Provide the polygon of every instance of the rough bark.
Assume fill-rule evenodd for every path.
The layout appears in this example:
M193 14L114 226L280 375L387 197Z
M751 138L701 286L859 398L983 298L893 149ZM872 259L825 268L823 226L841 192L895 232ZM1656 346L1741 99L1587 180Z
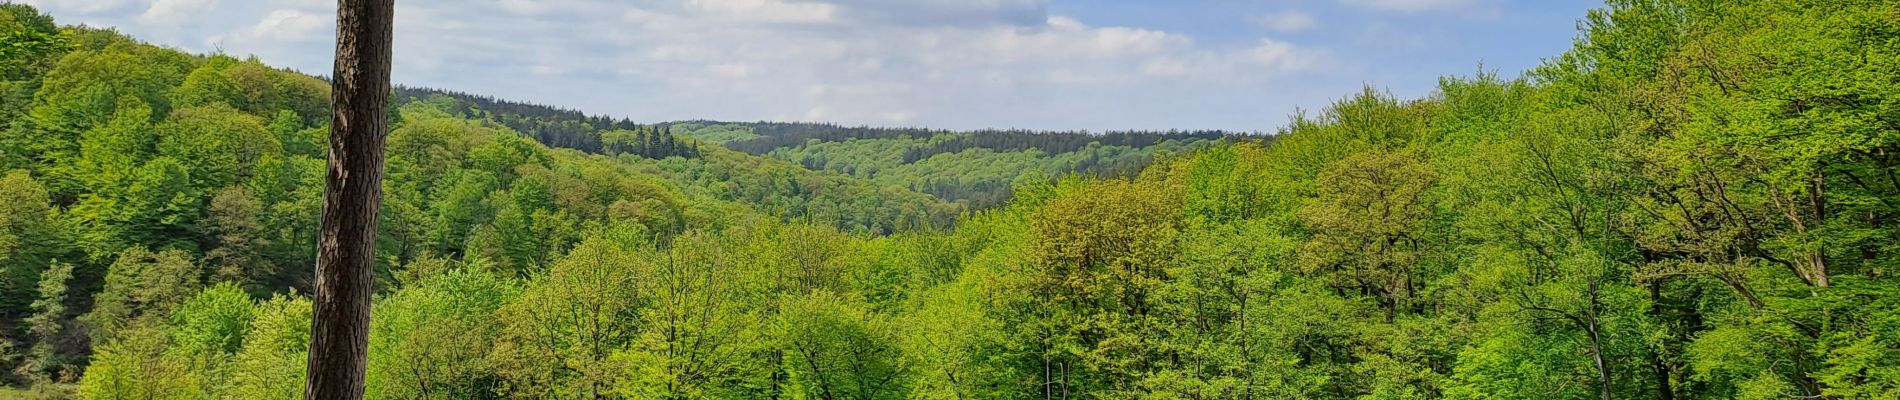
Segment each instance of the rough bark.
M305 394L306 399L362 399L364 392L375 240L380 202L385 138L387 134L394 0L339 0L336 56L332 86L333 114L316 271L313 326Z

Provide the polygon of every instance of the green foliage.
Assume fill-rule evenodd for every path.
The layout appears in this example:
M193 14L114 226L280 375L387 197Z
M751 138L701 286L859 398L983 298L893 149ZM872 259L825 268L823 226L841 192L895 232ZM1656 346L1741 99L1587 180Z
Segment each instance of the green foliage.
M185 363L165 359L166 336L163 330L148 326L140 326L122 331L123 338L97 347L94 351L90 365L80 383L77 391L81 398L94 399L141 398L192 399L208 397L198 389L209 383L195 380Z
M43 272L38 285L38 296L32 305L33 315L22 320L27 327L27 333L36 338L36 341L17 370L17 375L27 376L38 381L47 381L63 362L56 353L55 346L67 317L65 304L68 281L72 278L73 268L71 264L60 263L52 266Z
M638 265L635 281L647 304L640 314L641 333L633 344L611 356L624 362L623 378L615 392L633 398L739 398L760 396L758 388L747 387L757 382L768 367L759 356L770 336L761 325L766 324L762 308L769 307L759 286L758 264L745 264L743 259L726 254L745 242L730 235L715 236L699 232L690 232L675 239L671 249L650 256L656 262Z
M99 346L94 359L78 389L81 398L127 398L208 399L226 398L226 393L234 387L233 375L237 373L233 357L251 329L256 310L250 296L235 285L227 283L214 286L186 299L172 309L169 323L151 319L141 319L115 333L110 340Z
M793 146L775 148L766 154L776 158L793 161L812 169L831 171L868 179L887 185L904 187L948 200L966 202L977 209L995 207L1010 199L1010 183L1022 176L1054 177L1072 173L1105 176L1131 175L1152 163L1155 159L1200 149L1213 142L1207 138L1195 137L1161 140L1143 146L1102 144L1113 137L1094 137L1087 145L1072 149L1047 150L1037 147L1015 148L1021 144L993 137L1004 134L994 132L971 132L967 133L938 133L928 136L906 136L844 139L836 141L813 140Z
M863 306L825 291L818 291L802 298L781 300L780 322L776 330L784 342L789 390L802 398L829 399L909 399L908 372L902 363L895 341L895 331L888 321L865 310Z
M519 289L510 281L500 278L480 265L466 265L459 269L422 273L421 277L377 303L376 317L371 326L369 397L395 399L473 398L492 394L501 381L484 357L499 333L500 323L492 317L499 308L514 301Z
M636 280L643 264L652 262L628 233L622 232L616 237L594 237L581 243L560 262L554 263L547 274L528 283L518 301L503 308L498 313L502 323L500 339L489 359L496 364L500 374L511 382L510 391L528 397L599 397L613 390L620 372L629 367L620 359L612 358L614 349L622 348L639 338L640 310L646 304Z
M650 125L468 95L400 88L389 147L368 386L371 398L1238 399L1702 399L1891 399L1900 394L1900 181L1897 67L1900 17L1894 2L1618 0L1586 16L1575 47L1519 80L1488 73L1443 79L1433 95L1410 101L1369 89L1291 121L1278 135L1258 140L1212 132L959 132L804 124L687 122ZM183 55L98 29L57 27L28 6L1 4L0 55L0 289L0 359L11 375L1 396L58 396L70 386L80 398L299 398L312 316L307 290L322 188L326 93L322 80L227 57Z
M189 255L179 250L166 250L156 253L141 247L125 249L107 269L102 290L94 296L93 309L79 319L88 326L94 345L107 343L121 336L118 331L129 326L157 325L145 323L163 321L172 308L183 302L199 289L201 272L191 261Z
M647 158L664 158L670 156L678 156L688 158L699 157L699 151L694 143L677 140L669 128L655 128L650 127L632 130L617 130L601 133L602 151L610 155L623 154L632 154Z
M1434 179L1431 168L1412 154L1374 150L1338 160L1321 172L1318 194L1300 212L1303 222L1314 234L1302 252L1301 266L1305 272L1324 277L1328 284L1341 290L1372 294L1378 297L1380 306L1388 310L1388 319L1398 311L1411 309L1413 305L1407 304L1431 277L1420 270L1432 239L1423 225L1432 218L1433 202L1427 195Z
M255 305L249 331L243 335L243 344L233 357L228 396L232 398L261 399L296 399L302 397L307 363L312 307L309 300L291 296L279 295Z
M713 198L750 204L763 213L851 231L882 234L912 229L949 226L965 207L945 202L923 193L832 173L811 170L779 160L756 157L720 148L705 148L701 158L692 161L671 159L640 162L653 168L654 173L685 184L688 189Z
M756 139L760 137L751 128L741 125L692 122L672 123L669 127L685 136L707 143L722 145L726 143Z
M171 313L170 334L174 346L181 346L186 351L205 354L229 354L237 351L254 317L251 297L234 284L225 283L216 285L183 302Z
M0 176L0 300L0 315L18 313L27 307L26 300L33 298L33 282L41 281L43 272L62 244L58 242L56 211L51 205L47 189L24 170L13 170Z
M22 75L30 73L32 68L52 55L64 50L66 43L65 37L60 33L50 17L40 13L28 6L16 4L5 4L4 13L0 13L0 31L7 32L5 36L0 38L0 79L11 80L17 79Z

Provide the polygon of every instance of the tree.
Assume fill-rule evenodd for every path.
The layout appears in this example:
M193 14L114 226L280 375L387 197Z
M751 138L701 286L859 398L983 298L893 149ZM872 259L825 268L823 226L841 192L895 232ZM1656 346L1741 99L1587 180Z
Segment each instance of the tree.
M25 165L28 160L16 157L17 145L30 145L25 143L16 142L5 136L11 136L31 104L33 95L39 86L38 78L70 47L70 40L53 22L51 18L24 4L9 3L0 5L0 32L6 32L0 35L0 136L0 156L0 169L8 169Z
M113 193L115 188L127 184L138 164L152 158L157 138L152 128L152 108L137 97L128 95L119 98L111 119L106 123L81 133L79 140L79 159L66 172L78 183L93 189L89 195L98 196Z
M98 347L97 356L79 386L80 397L103 399L137 398L198 399L226 398L234 365L230 361L254 318L254 305L249 296L234 284L225 283L191 295L175 306L166 318L141 318L122 330L121 335Z
M308 299L299 296L279 295L257 305L254 318L240 348L234 357L229 394L232 398L288 400L302 398L306 372L312 308Z
M39 285L39 297L32 305L35 313L23 321L28 326L28 333L36 338L35 344L30 349L26 359L19 367L19 374L41 380L49 379L48 375L64 362L56 354L55 345L63 327L63 321L66 317L65 296L73 270L73 265L64 263L57 263L43 272Z
M338 36L333 88L334 113L317 263L309 370L305 396L310 399L361 399L364 394L376 236L382 184L384 141L388 132L388 111L394 11L394 0L341 0L338 9Z
M1387 312L1388 322L1399 313L1412 310L1417 305L1408 303L1430 278L1419 270L1430 242L1424 224L1432 217L1433 207L1428 191L1434 179L1432 170L1413 153L1375 150L1338 161L1321 173L1319 197L1302 210L1301 217L1316 234L1302 253L1303 262L1339 290L1374 296Z
M64 50L66 39L54 25L50 17L39 13L28 6L16 4L6 4L0 15L0 28L5 28L6 35L0 37L0 80L15 80L28 73L37 65L43 65L52 55Z
M811 399L868 400L910 398L910 371L903 365L892 327L883 317L864 309L861 304L822 290L801 298L787 297L781 300L782 308L776 329L787 352L786 367L789 371L791 390Z
M200 398L222 398L230 386L235 364L231 362L241 345L255 318L255 305L248 293L234 283L227 282L212 286L196 294L177 306L171 313L163 335L167 340L161 361L185 368L188 381L195 383L193 389Z
M30 283L43 280L42 270L60 245L56 240L53 219L55 215L47 189L24 170L13 170L0 176L0 299L0 314L9 314L23 310L27 299L33 298Z
M261 202L247 190L241 187L226 187L213 196L207 209L208 224L206 233L214 240L206 253L204 262L216 281L232 281L260 294L269 290L258 286L277 273L276 268L264 254L270 244L264 225Z
M372 327L367 387L369 397L395 399L445 399L478 398L496 393L502 382L489 361L483 359L493 350L502 323L493 316L498 309L514 301L520 289L513 281L501 277L483 263L465 263L449 271L412 265L416 278L405 282L405 287L380 300Z
M124 338L96 347L91 363L77 390L81 398L98 399L132 399L193 398L201 383L191 381L187 366L182 363L164 358L166 347L165 332L157 326L141 325L124 330Z
M1029 261L1037 268L1027 288L1035 297L1029 304L1013 305L1029 313L1026 339L1041 347L1038 364L1032 367L1043 371L1041 390L1054 394L1101 393L1130 394L1139 392L1138 381L1166 355L1146 340L1156 335L1154 293L1167 278L1164 271L1176 250L1180 205L1157 182L1117 180L1065 183L1057 196L1036 208L1029 224L1034 237Z
M689 231L673 239L673 247L653 256L655 262L637 264L635 283L647 306L641 311L641 332L637 340L612 355L627 367L615 392L627 397L669 399L759 397L775 393L769 388L751 387L770 375L774 366L763 354L771 354L763 314L768 307L757 285L756 265L745 265L733 250L741 243L728 236ZM626 230L635 231L638 225L622 222Z
M96 49L75 51L60 59L42 77L31 108L15 128L0 139L0 145L37 168L51 168L72 164L80 134L110 121L122 97L131 96L150 106L154 117L168 115L171 109L164 92L182 80L190 61L185 54L124 41ZM62 193L73 189L72 185L56 184Z
M163 122L153 128L158 132L157 156L174 158L191 169L190 183L197 193L214 193L217 189L237 182L254 174L256 164L264 155L283 155L282 147L275 136L270 134L261 118L242 113L222 103L211 103L207 105L177 109Z
M650 300L638 284L639 271L648 270L653 257L639 240L638 232L621 231L595 235L584 241L563 258L553 263L546 275L537 277L522 290L519 300L500 309L497 313L502 325L501 337L489 359L508 382L515 396L533 398L609 398L626 367L626 360L612 357L615 351L635 341L643 331L641 313Z
M95 347L119 338L119 329L151 319L163 320L172 308L198 291L203 271L193 265L188 254L180 250L170 249L155 253L143 247L133 247L121 252L117 260L107 270L103 290L94 296L93 309L79 319L86 325Z
M173 105L180 108L198 106L216 103L231 106L241 106L237 87L224 72L239 62L228 56L219 55L212 57L187 74L182 84L172 89L168 95Z

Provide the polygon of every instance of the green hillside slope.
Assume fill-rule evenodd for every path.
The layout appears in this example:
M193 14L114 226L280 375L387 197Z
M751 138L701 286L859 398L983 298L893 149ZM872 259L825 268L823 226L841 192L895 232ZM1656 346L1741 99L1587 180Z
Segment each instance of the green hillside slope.
M1124 131L1100 133L1077 131L1056 132L1011 130L950 131L915 128L846 127L832 124L692 121L665 124L684 135L724 145L732 149L794 162L812 169L847 174L934 195L945 200L962 202L976 209L996 207L1011 198L1010 187L1019 180L1048 180L1068 174L1087 176L1131 176L1160 158L1187 153L1211 144L1235 140L1260 140L1264 137L1219 131Z

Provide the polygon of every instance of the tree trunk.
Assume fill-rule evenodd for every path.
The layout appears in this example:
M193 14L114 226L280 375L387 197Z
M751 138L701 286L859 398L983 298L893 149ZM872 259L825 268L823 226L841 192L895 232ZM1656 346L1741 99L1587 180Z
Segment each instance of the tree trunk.
M1611 371L1603 353L1601 337L1593 319L1587 329L1591 349L1591 354L1598 373L1598 379L1599 393L1602 400L1613 400L1613 388Z
M1809 200L1817 227L1825 224L1828 219L1825 192L1825 179L1819 167L1810 177L1811 185L1809 193ZM1829 276L1825 245L1819 245L1808 253L1808 257L1811 270L1813 285L1819 287L1829 287L1831 283Z
M1593 280L1588 283L1587 292L1589 303L1585 311L1586 322L1584 327L1590 340L1591 352L1598 374L1599 393L1602 400L1613 400L1613 393L1612 372L1603 351L1599 311L1600 303L1598 297L1599 290L1598 283Z
M1659 400L1675 400L1675 392L1670 380L1672 376L1672 369L1664 358L1659 349L1652 348L1649 352L1650 362L1657 384L1656 389ZM1654 318L1668 318L1665 310L1664 299L1661 294L1661 281L1652 281L1647 284L1651 304L1650 315Z
M337 48L332 83L333 114L316 271L313 324L305 397L312 400L362 399L364 392L375 240L380 202L384 144L388 128L387 116L392 48L394 0L338 0Z

